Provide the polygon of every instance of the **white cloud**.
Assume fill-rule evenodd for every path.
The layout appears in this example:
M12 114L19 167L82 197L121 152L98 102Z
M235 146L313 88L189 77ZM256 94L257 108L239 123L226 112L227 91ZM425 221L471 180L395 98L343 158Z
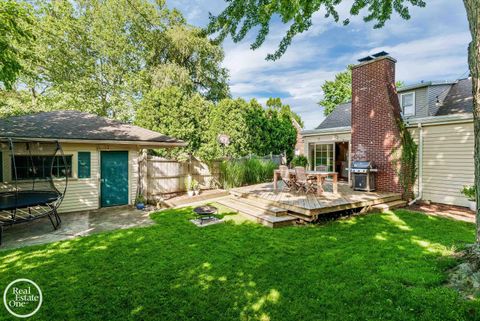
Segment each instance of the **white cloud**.
M249 48L256 34L252 31L243 42L234 45L230 39L224 43L225 55L224 66L230 70L230 81L232 94L236 97L255 98L263 103L271 96L280 96L284 102L290 104L293 110L301 115L305 123L305 129L312 129L323 120L323 110L315 103L322 98L321 86L325 80L331 79L348 64L356 63L357 59L372 53L385 50L398 60L397 67L397 79L410 83L422 80L433 80L452 79L461 75L467 68L466 47L470 39L462 0L438 0L428 3L426 8L411 8L412 19L405 21L395 13L383 28L374 30L373 23L364 23L363 18L367 11L361 12L360 16L350 17L351 23L345 27L329 18L325 19L324 12L317 12L313 18L313 26L306 32L296 37L284 56L280 60L273 62L265 60L266 54L274 52L288 27L278 22L274 22L271 27L271 33L262 47L254 51ZM224 0L168 0L169 6L178 6L188 18L190 23L205 25L209 12L218 13L227 5ZM342 2L338 9L341 21L349 16L352 0Z
M408 82L412 82L420 80L454 80L450 78L458 77L466 71L467 67L466 56L468 44L471 38L469 32L462 32L446 35L439 35L405 42L390 46L383 46L374 48L370 50L365 50L344 57L345 61L351 61L355 59L354 57L363 57L376 52L384 50L397 59L397 79Z

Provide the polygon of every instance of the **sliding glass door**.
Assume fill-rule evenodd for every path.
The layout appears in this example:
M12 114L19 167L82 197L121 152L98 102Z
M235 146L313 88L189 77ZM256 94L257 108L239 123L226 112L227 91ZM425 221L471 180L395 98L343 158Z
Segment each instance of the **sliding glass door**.
M334 144L309 144L309 161L311 170L326 171L334 171L334 163L335 159L334 154Z

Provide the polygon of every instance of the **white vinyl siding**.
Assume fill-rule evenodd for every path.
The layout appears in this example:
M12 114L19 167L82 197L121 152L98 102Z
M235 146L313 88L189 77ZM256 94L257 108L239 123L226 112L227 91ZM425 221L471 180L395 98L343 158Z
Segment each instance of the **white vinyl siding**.
M72 178L69 179L65 198L59 209L59 212L69 212L99 209L100 205L100 151L105 150L124 150L129 152L129 205L134 203L138 182L138 167L137 163L138 157L138 150L137 146L127 145L114 145L74 144L63 143L62 146L65 155L72 155ZM90 178L86 178L78 179L78 151L91 153L91 174ZM7 150L3 152L4 181L10 181L11 175L11 166ZM11 183L0 183L0 191L11 187ZM18 185L25 189L31 188L32 183L24 182Z
M129 153L129 204L134 204L136 196L137 189L138 183L138 166L139 152L136 150L130 150Z
M431 126L425 126L423 129L423 199L435 202L463 206L469 206L466 198L460 193L460 189L465 185L472 185L474 181L474 162L473 158L474 148L474 144L473 123L469 123ZM419 129L415 129L415 138Z
M99 184L98 175L99 171L98 152L95 145L88 145L84 146L80 145L63 144L62 147L66 155L73 155L72 166L73 178L69 180L66 194L64 200L59 209L59 212L69 212L83 210L91 210L99 208ZM78 151L87 152L91 152L91 174L90 178L78 179Z

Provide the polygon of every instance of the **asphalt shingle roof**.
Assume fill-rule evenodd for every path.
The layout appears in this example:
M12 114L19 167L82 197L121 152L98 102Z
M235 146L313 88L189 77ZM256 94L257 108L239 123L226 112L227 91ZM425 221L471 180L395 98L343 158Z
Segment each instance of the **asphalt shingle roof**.
M351 126L351 102L339 104L324 120L316 129L325 129L341 127L346 127Z
M124 142L126 141L133 142L175 144L183 143L183 141L140 127L87 113L76 111L53 111L51 112L43 112L22 116L18 116L0 119L0 137L19 138L63 139L65 140L112 141Z
M442 104L435 115L436 116L452 115L456 114L473 113L472 81L470 77L465 79L461 79L452 85ZM339 104L330 115L328 115L320 125L315 129L327 129L351 126L351 103Z
M457 83L453 84L444 100L442 104L437 111L436 116L469 113L473 113L472 78L467 78L465 79L460 79Z

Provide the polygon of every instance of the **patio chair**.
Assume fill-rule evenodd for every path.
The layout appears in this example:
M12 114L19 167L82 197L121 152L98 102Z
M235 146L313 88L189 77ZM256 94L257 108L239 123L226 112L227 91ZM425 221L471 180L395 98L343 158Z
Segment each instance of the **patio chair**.
M295 188L295 184L293 179L290 176L289 170L287 166L285 165L281 165L279 166L280 174L283 184L283 191L290 191Z
M315 193L316 191L316 187L317 187L315 179L309 179L307 175L304 167L295 167L295 173L296 177L295 184L297 188L298 192L303 190L306 194L310 192Z

